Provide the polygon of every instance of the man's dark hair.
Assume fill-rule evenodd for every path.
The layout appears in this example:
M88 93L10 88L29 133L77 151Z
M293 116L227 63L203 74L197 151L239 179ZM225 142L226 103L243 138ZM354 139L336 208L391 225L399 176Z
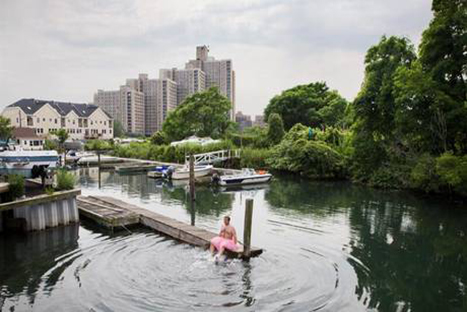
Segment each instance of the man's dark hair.
M230 224L231 219L230 216L225 216L224 219L227 219Z

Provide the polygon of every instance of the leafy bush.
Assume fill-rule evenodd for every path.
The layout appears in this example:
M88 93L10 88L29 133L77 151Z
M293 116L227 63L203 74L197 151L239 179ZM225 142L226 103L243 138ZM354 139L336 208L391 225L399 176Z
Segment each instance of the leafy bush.
M411 171L410 178L411 176L411 184L412 188L418 189L427 192L438 192L440 187L439 177L436 171L436 159L428 154L424 154L417 160L416 164Z
M271 149L261 149L247 148L243 148L241 152L240 165L243 168L253 168L257 169L262 168L266 169L268 166L266 160L270 157L271 153Z
M43 149L46 150L56 150L58 149L58 145L56 141L50 140L45 140L44 142Z
M57 171L57 185L56 189L59 191L66 190L72 190L76 184L76 180L75 176L71 173L63 169Z
M308 140L308 128L298 123L286 134L280 144L272 148L271 155L267 158L267 163L274 169L299 173L306 176L314 178L341 178L345 176L344 164L346 158L324 142Z
M448 186L450 190L452 190L456 193L463 195L467 195L467 155L461 156L456 156L451 153L445 153L436 159L436 171L438 174L442 183Z
M8 175L7 180L9 184L9 190L7 194L7 196L8 200L12 201L18 198L23 196L25 192L25 186L24 177L20 175L15 174L12 174Z
M88 140L85 145L84 148L89 151L94 150L108 150L112 148L112 146L111 142L103 140L99 140L98 139L94 140Z
M152 135L150 139L152 144L159 145L167 144L170 143L168 137L166 133L162 131L157 131Z

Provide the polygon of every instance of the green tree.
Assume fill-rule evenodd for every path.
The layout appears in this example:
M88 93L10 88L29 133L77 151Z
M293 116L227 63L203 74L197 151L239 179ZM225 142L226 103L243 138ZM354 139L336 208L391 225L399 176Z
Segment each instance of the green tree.
M407 38L401 38L393 36L388 38L383 36L379 43L368 50L365 59L365 75L363 84L361 89L353 104L355 111L356 120L361 127L357 130L367 131L382 140L392 140L395 126L394 118L395 106L395 102L393 93L394 85L393 79L397 69L401 66L408 66L412 61L416 59L414 48Z
M280 115L276 113L274 113L269 115L268 122L268 127L267 134L268 140L271 145L275 145L279 143L284 135L284 128L282 119Z
M51 133L56 136L58 140L58 145L59 153L64 153L64 164L66 164L66 154L67 152L64 145L69 136L69 135L65 128L64 130L63 128L53 132Z
M156 131L151 137L151 143L157 145L163 145L169 143L169 140L165 132L161 131Z
M308 126L317 127L322 127L326 122L325 118L329 117L327 110L319 111L332 104L336 105L336 101L343 100L336 91L330 91L325 82L317 82L306 85L300 85L284 91L280 94L272 98L264 111L265 117L268 121L270 114L276 113L280 115L283 121L285 130L288 130L298 123ZM331 122L335 121L327 119Z
M467 72L467 56L466 52L467 40L467 2L463 0L434 0L432 7L434 16L428 28L424 31L419 49L420 53L419 60L408 69L399 69L396 79L397 90L397 99L399 107L399 121L402 126L401 132L409 134L409 140L416 149L433 153L438 155L449 150L463 154L467 153L467 84L466 80Z
M408 39L392 36L388 38L383 36L379 43L368 50L365 59L365 77L361 90L352 104L355 121L353 128L355 133L353 137L353 151L352 155L353 165L353 171L356 179L366 180L370 174L379 168L382 163L388 160L389 154L388 149L394 150L396 144L395 117L396 107L394 95L394 77L399 67L409 66L416 57L414 50Z
M423 33L420 48L420 60L424 69L429 73L433 80L440 84L442 91L451 96L459 105L463 105L467 95L467 87L466 83L467 69L467 56L466 52L467 42L467 2L464 0L433 0L432 5L432 9L434 16L429 26Z
M12 137L13 129L13 128L10 124L10 119L2 116L0 116L0 139L7 141L8 140Z
M168 136L170 140L179 140L187 137L191 135L196 135L202 137L210 136L213 138L218 138L224 135L231 122L229 117L229 113L232 107L230 101L224 96L220 94L218 89L213 87L203 92L196 93L186 98L182 104L169 114L163 125L163 130Z
M113 129L114 137L123 137L125 134L124 129L122 125L118 120L114 120L113 123Z

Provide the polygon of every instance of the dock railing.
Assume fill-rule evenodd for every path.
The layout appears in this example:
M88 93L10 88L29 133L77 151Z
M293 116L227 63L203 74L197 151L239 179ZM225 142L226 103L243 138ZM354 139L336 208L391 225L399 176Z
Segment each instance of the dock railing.
M203 165L212 164L217 162L221 162L232 158L240 158L241 152L242 151L238 149L236 150L222 150L205 153L192 155L194 156L194 164L197 165ZM186 155L185 158L186 163L189 163L190 157L190 155Z

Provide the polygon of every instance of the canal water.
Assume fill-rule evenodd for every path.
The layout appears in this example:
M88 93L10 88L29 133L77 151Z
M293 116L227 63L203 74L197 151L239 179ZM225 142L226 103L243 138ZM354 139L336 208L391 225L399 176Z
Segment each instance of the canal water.
M149 179L144 175L122 175L112 172L102 172L99 177L97 169L87 168L79 171L79 181L84 195L99 194L115 197L205 229L218 231L223 216L230 215L240 237L242 237L245 199L254 198L252 243L266 250L262 255L247 262L234 260L216 264L208 252L175 241L144 228L110 234L87 222L25 235L0 234L0 311L11 311L398 311L467 311L467 305L467 207L437 198L416 196L407 192L380 191L347 183L332 183L314 182L287 177L277 177L270 185L245 189L229 190L198 186L196 207L193 211L187 203L188 195L186 185L175 185Z

